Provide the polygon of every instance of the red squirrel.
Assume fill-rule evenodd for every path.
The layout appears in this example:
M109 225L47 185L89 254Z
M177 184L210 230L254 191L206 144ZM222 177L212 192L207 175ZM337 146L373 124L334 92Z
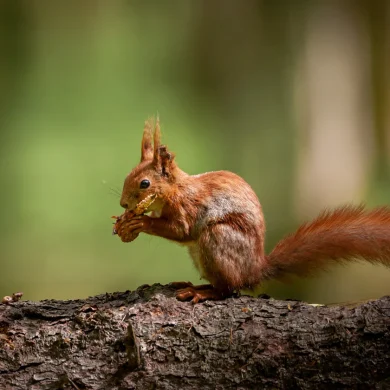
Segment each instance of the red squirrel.
M268 256L264 252L265 224L261 206L255 193L247 182L236 174L226 171L210 172L197 175L190 175L181 170L176 164L173 153L160 143L160 126L158 119L155 124L150 120L145 123L141 147L141 162L126 176L120 202L121 207L133 211L140 202L151 196L156 198L147 210L151 215L137 215L121 222L117 233L124 242L130 241L141 232L165 238L186 246L193 261L202 278L208 280L210 284L196 286L185 282L171 283L177 290L176 297L180 300L190 300L194 303L210 299L216 300L225 298L242 289L252 289L263 281L291 274L306 276L326 267L331 262L338 263L360 259L390 267L390 207L381 207L368 211L362 206L347 206L324 212L311 222L303 224L298 230L281 240Z

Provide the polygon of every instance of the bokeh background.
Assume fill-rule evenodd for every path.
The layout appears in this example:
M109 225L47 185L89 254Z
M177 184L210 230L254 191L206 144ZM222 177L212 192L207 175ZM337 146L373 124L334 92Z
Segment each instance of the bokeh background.
M347 203L390 204L390 2L385 0L250 0L242 1L220 0L113 0L23 1L1 0L0 5L0 210L0 297L22 289L26 299L73 298L134 288L145 283L190 280L197 284L199 278L185 249L162 239L143 235L130 245L111 235L111 216L121 213L118 196L125 176L139 161L139 149L144 119L158 112L161 117L164 140L176 154L179 165L189 173L226 169L240 174L252 185L262 202L267 224L267 246L268 252L281 237L323 209ZM287 283L269 282L259 290L277 297L299 298L313 302L336 302L379 297L390 293L390 270L377 266L353 264L329 271L309 280L295 279Z

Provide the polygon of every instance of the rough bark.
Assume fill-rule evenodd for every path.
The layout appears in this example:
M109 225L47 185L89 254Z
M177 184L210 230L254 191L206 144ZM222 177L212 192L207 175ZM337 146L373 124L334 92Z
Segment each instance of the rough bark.
M341 388L384 389L390 388L390 296L353 307L335 307L313 306L297 301L281 301L265 298L255 298L244 296L194 305L177 301L173 296L173 290L166 286L155 285L141 287L135 291L101 295L84 300L31 302L25 301L0 306L0 389L277 389L337 389Z

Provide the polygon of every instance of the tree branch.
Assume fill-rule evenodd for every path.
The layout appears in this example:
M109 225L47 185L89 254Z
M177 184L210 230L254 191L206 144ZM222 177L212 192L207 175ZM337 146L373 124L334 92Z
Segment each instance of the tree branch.
M101 295L84 300L64 301L19 302L0 306L0 389L221 389L286 388L290 389L335 388L390 388L390 296L353 307L312 306L298 301L281 301L263 298L240 297L194 305L177 301L173 296L174 291L166 285L141 286L137 291Z

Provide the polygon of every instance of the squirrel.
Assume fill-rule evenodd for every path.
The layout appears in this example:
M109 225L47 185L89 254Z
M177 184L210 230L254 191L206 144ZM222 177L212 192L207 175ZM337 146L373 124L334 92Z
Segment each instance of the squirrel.
M312 221L302 225L293 233L282 239L268 256L264 253L265 223L261 205L256 194L247 182L239 176L229 171L218 171L189 176L176 165L174 154L160 143L161 133L158 118L154 124L152 120L146 121L143 133L140 163L126 176L119 205L128 210L134 210L138 203L151 196L156 198L147 210L150 215L137 215L121 222L117 232L122 241L129 242L141 233L162 237L186 246L193 261L202 278L211 283L194 287L190 282L174 282L170 285L177 289L176 296L179 300L191 300L194 304L201 301L223 299L242 289L252 289L263 281L293 274L300 276L308 276L332 263L359 260L390 266L390 207L381 207L368 211L362 206L345 206L329 211L325 211Z

